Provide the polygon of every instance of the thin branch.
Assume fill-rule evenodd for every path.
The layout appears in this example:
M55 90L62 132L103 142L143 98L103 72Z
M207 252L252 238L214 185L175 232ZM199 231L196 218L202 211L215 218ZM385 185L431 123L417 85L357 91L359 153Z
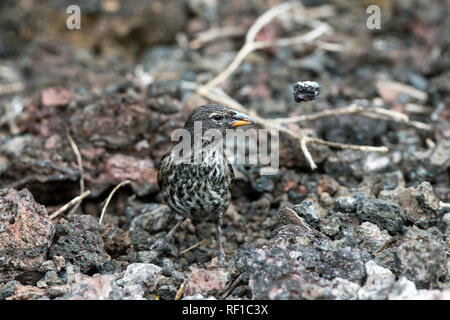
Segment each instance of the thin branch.
M116 186L108 196L106 200L105 204L103 207L99 221L100 226L101 225L106 211L106 209L114 194L119 188L123 186L131 183L132 182L128 180L124 180L126 181L123 181Z
M308 140L306 135L301 138L299 138L301 147L301 149L306 159L309 163L312 170L314 170L318 168L312 157L312 156L307 147L307 144L306 144Z
M299 141L302 152L313 170L317 167L307 146L308 143L320 144L342 149L350 149L368 152L387 152L388 148L337 143L307 136L305 129L298 133L286 128L286 124L318 119L322 117L349 114L358 114L370 118L400 122L423 130L433 130L428 124L410 120L408 115L395 111L378 108L366 108L353 104L344 108L323 111L312 114L286 118L272 119L266 119L258 116L254 110L249 110L228 95L218 86L231 76L247 56L252 51L272 46L291 45L315 41L319 37L332 29L329 24L303 16L301 22L296 14L295 21L310 25L313 29L304 35L265 41L254 41L259 31L271 21L277 17L294 9L302 9L303 5L299 2L287 2L274 7L268 10L256 20L247 33L245 42L231 63L222 71L204 85L197 88L197 93L206 98L229 106L238 111L244 112L254 118L261 127L269 129L272 135L276 129ZM401 86L401 90L406 90L415 97L424 98L417 92ZM338 43L336 46L327 47L337 50L342 50ZM324 42L320 42L323 48Z
M189 247L188 248L183 250L179 252L179 256L187 252L192 250L205 243L206 239L204 239L200 241Z
M342 149L350 149L367 152L380 152L384 153L389 151L389 148L382 146L379 147L362 145L346 144L328 141L317 138L316 138L305 136L304 139L307 143L310 142L318 144L326 145L332 147Z
M274 40L260 41L255 42L256 36L262 28L278 16L286 12L295 8L303 8L302 2L291 1L293 2L287 2L272 8L267 11L256 20L247 33L245 43L238 52L234 60L229 64L227 68L217 75L207 83L199 88L199 92L208 91L217 86L227 79L240 65L247 56L249 54L253 51L269 47L275 45L281 46L286 45L299 44L313 41L332 28L327 24L310 18L304 20L309 22L314 21L316 25L313 30L303 35L287 38L278 39Z
M67 137L72 148L75 154L77 161L78 167L80 174L80 194L83 194L84 192L85 187L84 182L84 174L82 160L80 152L75 142L71 136L68 128L66 132L67 133ZM70 210L69 215L73 214L78 208L80 204L80 202L79 202Z
M4 84L0 86L0 95L4 95L11 94L23 91L25 89L25 85L23 83L19 82L15 83L12 83Z
M334 116L352 114L359 114L365 117L384 120L390 120L403 123L421 129L431 131L433 126L421 122L410 120L408 115L396 111L388 110L381 108L368 108L355 104L351 104L350 106L346 107L321 111L316 113L285 118L270 119L274 122L280 124L285 124L316 120L316 119L329 116Z
M204 45L209 42L218 40L218 39L227 37L238 36L246 34L246 29L241 26L227 26L222 28L214 28L197 34L194 40L190 41L189 46L192 49L199 49Z
M180 300L185 291L187 287L188 281L187 283L187 279L185 279L178 290L175 297L175 300Z
M64 212L70 207L75 204L77 204L79 203L85 198L91 194L90 190L87 190L64 205L56 211L50 216L50 219L54 219L55 218L59 215Z
M245 272L244 272L240 274L233 282L224 292L220 297L221 300L223 300L229 296L232 291L233 290L234 290L241 281L245 274Z

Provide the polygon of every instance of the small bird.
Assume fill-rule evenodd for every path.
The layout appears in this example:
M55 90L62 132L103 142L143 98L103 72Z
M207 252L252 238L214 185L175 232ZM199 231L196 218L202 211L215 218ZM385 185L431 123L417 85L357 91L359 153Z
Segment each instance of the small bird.
M170 207L173 212L178 214L185 218L189 218L195 221L211 220L216 223L219 247L219 262L222 266L224 259L224 253L222 243L222 216L229 206L231 199L231 190L234 176L232 167L224 154L223 149L211 148L212 143L216 142L210 136L205 134L209 129L215 129L223 142L227 129L233 129L237 127L256 123L251 117L220 104L208 104L196 108L188 118L184 126L190 137L190 145L192 153L186 158L191 161L179 162L179 150L173 148L162 158L158 172L157 181L162 194L163 201ZM150 249L161 249L170 238L184 219L181 219L175 226L163 239L154 243ZM194 137L195 128L201 125L201 137ZM202 161L195 162L194 155L198 152L202 152ZM199 143L194 140L200 139Z

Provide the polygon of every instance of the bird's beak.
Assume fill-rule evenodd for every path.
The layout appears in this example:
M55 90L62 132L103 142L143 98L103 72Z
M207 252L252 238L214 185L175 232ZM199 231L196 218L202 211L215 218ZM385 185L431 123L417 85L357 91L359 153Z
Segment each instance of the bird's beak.
M233 114L232 118L231 127L236 127L253 124L255 123L255 120L249 116L237 111L233 110Z

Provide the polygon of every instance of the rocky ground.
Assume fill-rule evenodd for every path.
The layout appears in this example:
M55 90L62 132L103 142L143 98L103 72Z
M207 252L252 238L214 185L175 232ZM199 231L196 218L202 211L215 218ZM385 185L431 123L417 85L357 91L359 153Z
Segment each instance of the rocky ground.
M388 147L388 153L364 152L312 144L308 146L319 169L312 171L297 142L281 134L280 169L275 175L260 175L260 166L237 166L232 205L224 217L224 243L227 265L219 268L214 224L185 221L162 253L148 248L177 222L161 201L155 175L160 160L171 145L170 133L181 126L192 109L207 102L195 89L225 68L245 41L245 33L258 16L281 1L151 1L79 1L83 14L81 31L68 31L65 27L66 7L74 1L8 1L0 2L0 300L55 299L450 299L449 251L450 245L450 78L448 2L413 0L380 1L382 29L366 29L366 4L359 1L304 1L311 15L331 25L335 33L321 37L324 42L343 45L338 51L316 44L275 46L251 53L222 88L235 99L265 118L293 116L348 106L356 100L370 108L377 107L406 114L412 120L430 125L430 131L403 123L354 115L333 116L300 123L317 137L335 142ZM292 95L292 85L299 80L319 81L322 90L317 101L297 104ZM292 35L293 22L277 19L256 35L260 41ZM196 41L207 30L219 27L240 26L244 29L219 40ZM80 194L80 188L91 192L79 205L53 217L56 210ZM101 225L98 221L106 199L116 185L125 180L132 182L114 192ZM69 137L73 138L82 160L82 172ZM292 123L289 128L296 131L300 127Z

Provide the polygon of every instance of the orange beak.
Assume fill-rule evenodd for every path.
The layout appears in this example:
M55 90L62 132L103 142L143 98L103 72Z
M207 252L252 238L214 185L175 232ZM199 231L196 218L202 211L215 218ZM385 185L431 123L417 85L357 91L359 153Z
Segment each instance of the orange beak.
M233 110L234 115L233 115L232 119L234 120L231 123L231 127L235 128L236 127L253 124L255 123L255 120L252 118L240 112Z

